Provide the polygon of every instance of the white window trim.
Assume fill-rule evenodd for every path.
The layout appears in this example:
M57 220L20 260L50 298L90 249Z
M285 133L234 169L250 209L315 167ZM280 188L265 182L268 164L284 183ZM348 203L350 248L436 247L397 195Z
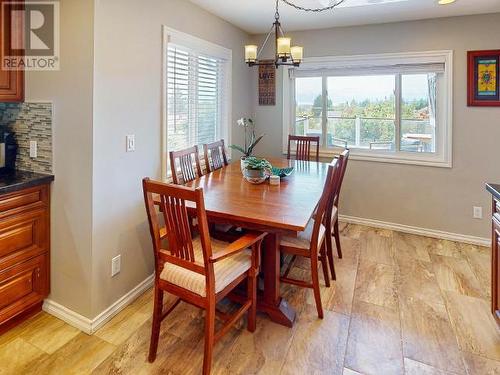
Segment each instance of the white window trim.
M452 157L453 139L452 135L453 121L453 50L448 50L438 51L414 52L342 56L314 57L304 58L302 66L309 66L314 69L331 68L339 69L346 68L351 69L356 68L365 69L371 66L396 65L402 63L411 64L444 62L445 66L444 76L446 93L443 108L445 112L438 128L437 144L442 148L438 153L432 154L401 152L373 151L364 151L360 149L351 149L351 159L356 160L428 166L448 168L452 168ZM283 154L287 152L288 135L294 131L295 107L294 101L295 95L295 88L289 76L289 72L285 69L283 75ZM321 157L331 157L338 154L340 150L333 148L319 150Z
M184 46L205 54L222 58L226 60L224 75L225 77L225 89L227 100L224 116L225 120L221 130L221 136L227 145L231 144L232 98L232 50L186 33L181 32L163 25L162 28L162 77L161 90L162 94L161 119L161 150L162 154L161 159L161 175L164 182L170 178L171 173L168 167L169 163L168 151L168 125L167 121L168 105L167 100L168 76L167 72L168 54L168 43L173 43Z

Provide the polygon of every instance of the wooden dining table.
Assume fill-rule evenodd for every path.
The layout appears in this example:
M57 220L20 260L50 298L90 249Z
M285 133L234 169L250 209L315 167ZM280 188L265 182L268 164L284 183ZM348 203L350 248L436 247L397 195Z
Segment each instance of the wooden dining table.
M255 186L243 178L239 159L223 168L203 176L185 185L192 187L203 187L206 212L210 222L231 225L249 229L267 232L262 248L262 269L264 277L264 288L258 299L257 309L267 314L273 321L289 327L293 326L296 314L294 309L280 295L280 240L282 235L293 236L305 229L320 199L327 173L328 163L324 163L289 160L281 158L266 158L275 167L294 167L293 174L281 180L280 186L271 185L267 182Z

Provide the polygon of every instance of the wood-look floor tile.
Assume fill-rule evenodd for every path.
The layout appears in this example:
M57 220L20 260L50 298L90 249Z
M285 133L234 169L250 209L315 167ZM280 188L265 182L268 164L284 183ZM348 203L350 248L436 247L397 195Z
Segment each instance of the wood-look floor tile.
M330 280L331 286L326 288L321 268L319 268L320 290L323 308L329 310L339 312L345 314L350 314L352 306L354 291L354 286L357 272L357 268L346 266L343 263L337 262L336 266L337 280ZM299 316L306 304L315 305L313 290L283 283L281 289L281 294L296 311ZM308 269L297 267L292 268L290 272L289 277L300 280L311 282L310 264Z
M500 362L489 359L468 353L465 352L464 355L465 362L469 375L500 375Z
M355 301L352 312L346 356L344 366L367 375L377 375L382 374L386 375L395 374L399 375L403 373L403 363L400 326L399 312L383 307L359 301Z
M490 311L490 305L486 300L462 295L458 293L450 292L445 292L445 298L448 311L453 328L457 337L460 349L477 355L500 361L500 336L498 327Z
M90 336L83 333L80 333L60 349L42 360L31 361L23 373L28 374L89 374L114 351L116 347L102 340L95 336Z
M461 251L471 267L475 275L479 281L483 292L485 296L489 299L491 298L491 249L489 248L465 244L461 244Z
M434 273L441 290L448 291L457 292L461 294L476 297L485 297L480 284L473 272L469 264L465 259L436 255L431 255Z
M182 339L172 346L168 355L157 358L161 365L161 369L166 369L172 373L178 375L191 374L195 375L201 373L203 361L204 347L204 324L195 323L195 327L186 333ZM230 350L237 338L244 332L233 328L222 337L220 341L215 344L212 369L225 369L226 362L221 358L223 354ZM221 372L219 371L213 371L214 374Z
M399 264L404 263L411 263L412 260L418 260L428 262L430 262L429 250L433 245L434 239L415 235L398 232L394 232L393 239L394 256Z
M336 280L331 281L331 286L328 288L322 284L321 293L323 308L345 314L349 315L351 313L354 294L357 269L349 266L344 266L343 262L336 265ZM314 298L311 292L308 297L309 304L314 305Z
M404 360L405 371L405 375L455 375L452 373L446 372L433 367L427 364L412 360L406 357Z
M285 359L281 374L342 374L343 370L344 354L345 353L349 322L349 317L338 313L324 310L324 319L318 319L315 306L308 305L296 323L296 330L288 354Z
M366 232L367 231L371 228L364 226L352 224L347 224L345 228L342 231L342 235L353 239L359 239L362 233Z
M105 360L93 371L93 374L101 374L105 375L110 374L173 374L168 368L162 367L162 359L170 355L173 349L180 339L170 334L165 330L161 330L156 362L150 364L147 360L149 349L151 322L146 322L135 331L135 333L126 340ZM191 363L182 361L188 368ZM176 359L181 362L182 355Z
M374 231L363 232L360 238L361 243L360 256L360 263L363 264L364 262L375 263L379 263L389 265L394 265L393 249L392 244L393 240L392 237L380 235L378 232Z
M9 330L0 334L0 346L12 341L20 337L25 330L29 330L32 324L33 324L35 330L36 326L34 324L37 320L39 315L43 315L47 313L43 312L39 312L39 313Z
M363 375L362 373L352 370L348 368L344 368L343 375Z
M458 258L462 258L463 256L460 247L460 243L446 240L436 240L435 245L430 248L429 250L432 254L451 257Z
M355 292L355 299L361 301L366 302L396 310L397 310L396 279L396 267L391 265L376 263L366 263L364 264L360 264L357 276Z
M296 326L291 329L274 323L264 315L258 314L257 319L257 327L255 333L250 333L246 329L242 329L230 347L222 351L216 360L212 369L212 373L217 374L279 374L292 341Z
M340 238L343 258L339 259L337 255L336 247L333 245L334 258L335 265L340 265L348 267L357 267L358 265L361 248L360 244L360 240L351 238L341 235Z
M345 222L341 221L339 221L339 230L341 234L344 230L346 230L349 224Z
M119 345L134 333L134 331L152 316L153 304L153 299L152 288L142 295L135 301L114 317L95 333L96 336L114 345Z
M421 298L436 304L444 304L441 291L437 282L433 269L432 264L430 263L417 260L412 261L398 262L398 267L396 279L397 289L398 295L402 295L410 297Z
M0 346L0 375L13 375L22 374L26 368L27 364L35 360L47 357L48 355L38 348L20 338L16 338Z
M446 309L444 305L429 302L424 299L400 296L400 304L403 344L403 353L405 357L431 365L436 368L441 370L453 372L459 374L465 374L465 370L463 365L461 356L453 329L450 323Z
M66 344L80 333L79 330L70 326L63 321L56 318L46 313L39 314L31 320L29 325L24 329L20 335L21 338L45 352L51 354Z

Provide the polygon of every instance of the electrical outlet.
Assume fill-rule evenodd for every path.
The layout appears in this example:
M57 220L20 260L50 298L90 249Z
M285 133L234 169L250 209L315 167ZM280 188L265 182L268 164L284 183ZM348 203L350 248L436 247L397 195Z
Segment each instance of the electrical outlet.
M478 207L474 206L473 209L473 217L476 219L482 219L483 217L482 207Z
M126 138L126 150L127 152L131 152L135 151L135 135L127 135Z
M32 158L37 158L37 141L30 141L29 156Z
M120 273L121 269L121 255L117 255L116 257L112 258L111 273L111 277L113 277L119 273Z

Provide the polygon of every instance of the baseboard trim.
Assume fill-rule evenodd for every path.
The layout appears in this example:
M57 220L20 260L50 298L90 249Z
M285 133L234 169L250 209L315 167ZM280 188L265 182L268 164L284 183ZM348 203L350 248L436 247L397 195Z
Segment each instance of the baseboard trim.
M49 314L54 316L62 320L72 326L82 331L87 334L92 334L92 320L87 318L60 304L56 302L49 299L46 299L43 304L42 309Z
M82 331L87 334L91 335L141 295L154 284L154 280L154 274L149 276L143 281L115 302L92 320L79 314L56 302L49 299L45 299L43 306L44 311L62 320L72 326Z
M412 234L420 235L435 238L483 246L491 246L491 239L448 232L400 224L370 219L344 215L339 215L339 220L343 222L362 225L391 230Z

